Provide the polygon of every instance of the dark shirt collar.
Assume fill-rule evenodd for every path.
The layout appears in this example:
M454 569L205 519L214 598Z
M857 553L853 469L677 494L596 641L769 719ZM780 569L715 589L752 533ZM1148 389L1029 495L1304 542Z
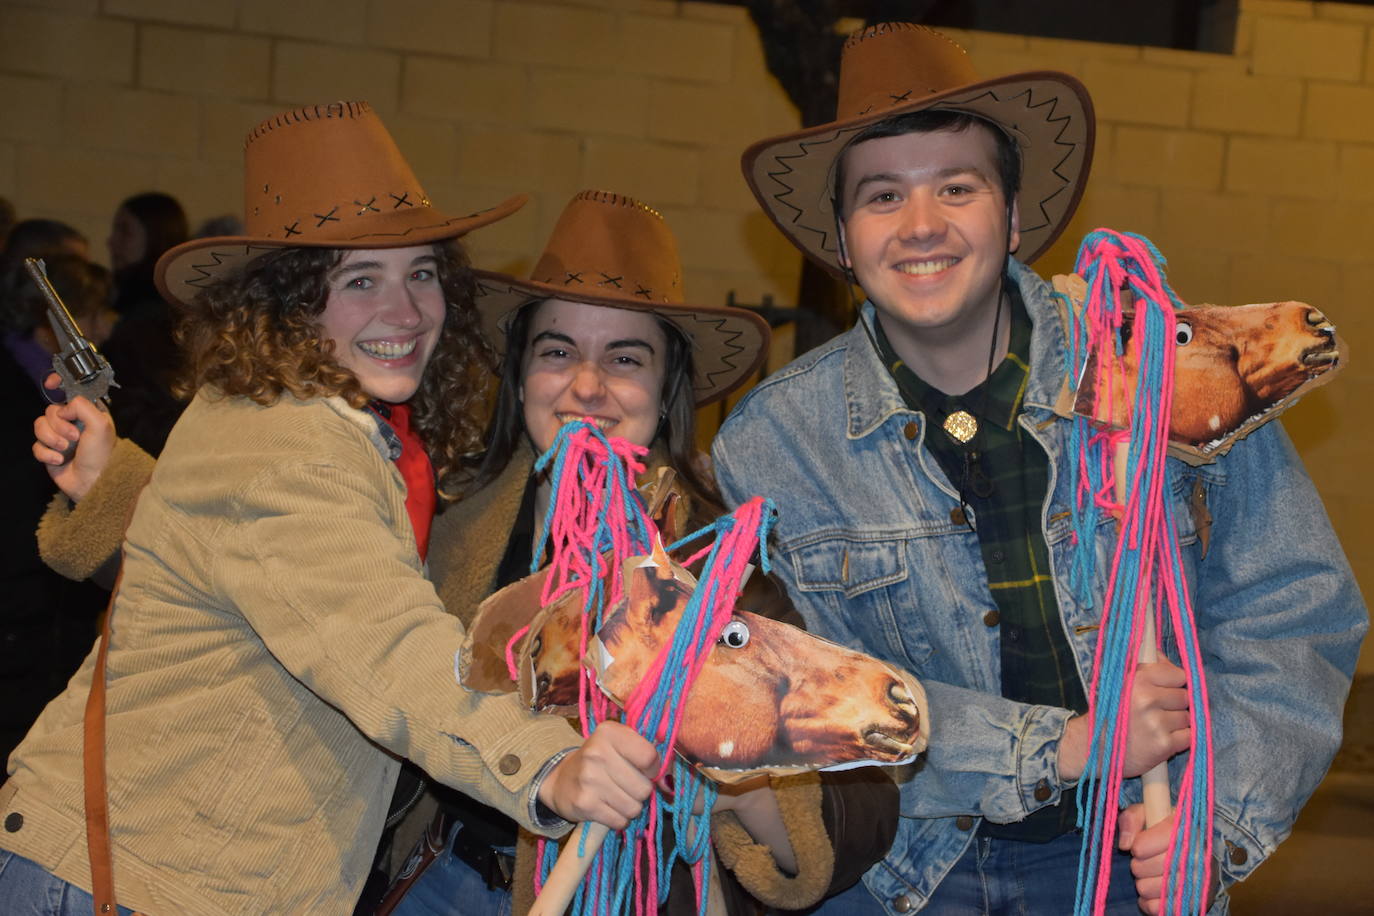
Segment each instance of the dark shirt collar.
M1010 431L1020 408L1029 378L1029 356L1032 326L1017 285L1008 279L1003 288L1011 303L1011 329L1008 353L986 381L962 395L948 395L929 385L905 364L893 349L879 321L874 322L876 340L882 360L896 380L909 407L920 410L938 424L949 414L957 410L963 410Z

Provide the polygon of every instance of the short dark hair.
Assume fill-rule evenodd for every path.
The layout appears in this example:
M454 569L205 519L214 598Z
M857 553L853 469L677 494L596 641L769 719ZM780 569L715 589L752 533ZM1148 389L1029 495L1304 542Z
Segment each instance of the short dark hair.
M79 327L94 318L108 302L111 284L110 273L105 267L91 263L79 255L58 249L43 253L45 271L51 284ZM39 326L47 323L47 301L22 265L15 263L5 273L0 300L0 330L10 330L29 335Z
M896 116L876 123L861 131L849 142L836 160L833 198L837 219L842 218L845 158L848 151L858 144L871 140L903 135L910 133L961 132L977 127L988 130L995 140L997 177L1009 206L1021 189L1021 158L1018 145L1009 134L993 121L961 110L936 108Z
M84 246L88 243L86 237L74 227L55 219L31 218L20 221L12 227L0 256L8 263L21 263L25 257L44 257L46 253L59 250L74 242Z

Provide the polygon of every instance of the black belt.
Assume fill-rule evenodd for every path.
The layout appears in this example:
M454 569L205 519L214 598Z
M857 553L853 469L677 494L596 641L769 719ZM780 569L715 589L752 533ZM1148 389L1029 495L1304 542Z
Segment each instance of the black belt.
M514 876L515 857L499 850L483 840L477 832L460 827L453 841L452 850L455 857L469 866L484 879L489 889L509 890Z

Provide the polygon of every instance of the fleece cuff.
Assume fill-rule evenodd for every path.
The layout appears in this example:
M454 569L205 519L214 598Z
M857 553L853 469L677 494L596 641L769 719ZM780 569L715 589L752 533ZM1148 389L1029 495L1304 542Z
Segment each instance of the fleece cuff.
M831 884L835 862L833 845L824 827L820 778L816 772L772 779L772 786L799 869L795 877L781 871L767 846L756 843L732 812L717 813L712 820L712 840L718 859L735 877L748 893L767 906L785 910L804 909L820 901Z
M40 556L46 565L65 577L79 581L89 578L117 554L123 541L125 530L138 496L150 477L155 463L153 458L132 442L122 438L117 441L108 464L84 499L74 507L66 496L60 493L54 497L38 526L37 537Z

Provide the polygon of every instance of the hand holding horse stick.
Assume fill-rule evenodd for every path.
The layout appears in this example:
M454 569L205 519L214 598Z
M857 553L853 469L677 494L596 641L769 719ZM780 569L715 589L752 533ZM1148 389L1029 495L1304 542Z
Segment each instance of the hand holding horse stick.
M564 819L576 822L591 821L622 830L637 815L653 790L652 780L657 776L660 766L659 755L653 745L629 727L612 721L602 723L585 743L558 763L541 785L538 792L539 800Z
M1128 777L1141 776L1155 768L1163 771L1165 762L1174 755L1188 749L1191 736L1185 671L1166 659L1141 663L1135 676L1123 763L1123 775ZM1086 714L1069 719L1059 745L1058 771L1062 780L1072 782L1080 777L1087 762L1091 738L1091 720ZM1164 816L1169 816L1166 805Z
M611 828L624 829L640 811L654 789L652 780L657 777L661 765L656 748L631 728L609 720L600 724L587 742L557 764L539 788L538 799L566 820L580 822L571 836L528 916L559 916L566 910Z

